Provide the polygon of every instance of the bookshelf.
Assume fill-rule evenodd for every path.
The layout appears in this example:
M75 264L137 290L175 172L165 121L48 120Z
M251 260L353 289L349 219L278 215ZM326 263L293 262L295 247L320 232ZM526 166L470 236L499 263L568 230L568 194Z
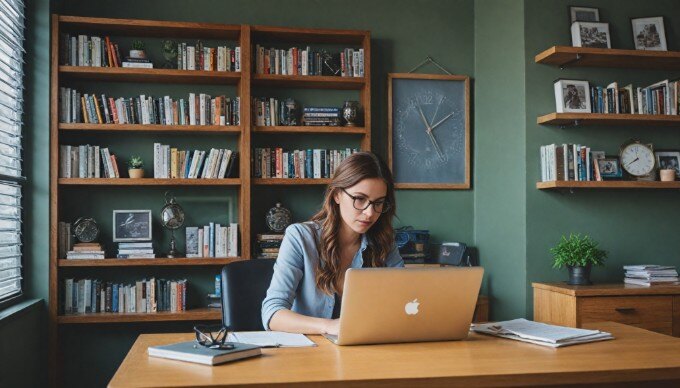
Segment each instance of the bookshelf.
M680 127L680 115L659 115L637 114L615 114L593 113L550 113L537 118L537 124L549 125L565 127L587 125L627 126L671 126Z
M535 56L535 62L537 63L557 66L561 68L572 67L630 68L634 68L652 70L666 70L675 71L680 70L680 52L672 51L655 51L633 50L598 48L573 47L569 46L553 46Z
M536 187L541 190L568 189L658 189L665 190L672 189L676 190L680 189L680 181L667 182L655 181L613 181L559 181L537 182Z
M296 142L297 137L347 135L363 150L371 150L371 94L370 35L369 31L316 29L125 19L98 18L52 15L51 30L50 169L50 248L49 303L50 365L55 366L59 347L58 336L60 325L159 322L215 320L221 319L220 311L188 305L184 312L62 314L59 307L64 276L86 278L96 270L121 268L130 271L143 271L146 277L157 268L203 270L212 273L227 263L254 258L252 246L254 235L260 231L252 230L252 188L256 186L295 187L296 191L307 187L324 187L330 179L251 179L251 151L257 141L276 135L284 135L288 141ZM72 201L97 201L89 197L94 193L136 193L143 193L172 187L199 190L225 191L223 197L237 195L234 205L238 209L239 237L239 257L211 258L69 260L58 257L58 221L71 221L61 217ZM83 142L97 140L106 144L107 139L117 139L124 138L132 143L139 137L165 143L165 135L192 137L206 141L231 141L239 152L238 178L215 179L93 178L59 178L59 144L84 138ZM59 122L59 86L86 85L84 90L93 85L102 90L115 85L115 93L127 96L134 95L149 85L179 85L197 92L203 87L231 87L240 98L240 124L231 126L207 125L203 126L143 124L92 124ZM60 36L62 32L128 38L162 38L182 40L209 40L230 41L241 47L241 72L200 71L196 70L120 68L65 66L59 63ZM252 87L330 90L348 91L357 94L361 108L363 127L277 126L254 126L251 112ZM364 77L304 76L257 74L253 71L253 49L258 42L274 43L347 45L364 49ZM183 228L174 233L182 240ZM152 167L147 160L146 173L151 173ZM156 246L158 257L163 251ZM97 220L106 223L111 220Z

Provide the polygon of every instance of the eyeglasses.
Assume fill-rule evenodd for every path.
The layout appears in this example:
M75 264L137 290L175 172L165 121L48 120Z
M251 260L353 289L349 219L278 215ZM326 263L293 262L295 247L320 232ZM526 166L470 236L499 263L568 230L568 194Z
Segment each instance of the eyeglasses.
M383 214L387 213L391 209L391 204L387 200L383 199L375 201L371 201L367 198L362 196L354 196L350 194L343 188L342 191L350 197L353 201L353 207L357 210L366 210L371 204L375 212Z
M229 342L225 342L228 335L228 328L221 325L197 325L193 328L196 336L196 341L201 345L211 349L234 349L235 345Z

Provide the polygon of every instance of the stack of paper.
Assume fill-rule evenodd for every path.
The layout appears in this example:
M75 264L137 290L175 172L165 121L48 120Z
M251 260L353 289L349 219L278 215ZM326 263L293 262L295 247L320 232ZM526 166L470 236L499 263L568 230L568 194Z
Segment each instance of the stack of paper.
M630 265L628 266L624 266L625 274L624 282L628 284L633 284L646 286L657 285L669 285L680 284L677 269L673 266L649 265Z
M311 347L317 345L303 334L301 334L273 331L251 331L249 332L231 332L228 334L227 341L255 345L263 347Z
M596 330L589 330L550 325L531 321L524 319L514 319L514 320L483 324L475 324L471 329L476 332L541 345L555 348L584 343L613 339L614 337L609 333Z

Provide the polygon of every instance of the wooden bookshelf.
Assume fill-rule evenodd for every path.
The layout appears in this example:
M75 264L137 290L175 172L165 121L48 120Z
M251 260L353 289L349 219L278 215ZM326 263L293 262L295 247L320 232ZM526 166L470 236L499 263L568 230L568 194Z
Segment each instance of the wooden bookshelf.
M212 84L217 83L221 84L234 85L240 82L241 76L239 72L165 69L121 68L72 66L59 66L60 76L65 79L77 79L95 81L120 82L170 83L205 84Z
M75 185L86 186L237 186L242 184L239 178L211 179L165 179L143 178L134 179L132 178L59 178L57 183L61 186Z
M104 323L108 324L113 323L130 323L153 322L192 321L222 320L221 309L207 308L198 308L179 312L134 313L90 313L78 314L58 315L57 320L57 324L81 324Z
M222 266L234 262L245 260L245 259L237 256L232 258L175 258L171 259L167 258L143 259L119 259L115 258L99 259L58 259L58 267L128 267L151 266Z
M617 68L633 68L653 70L666 70L675 71L680 70L680 52L676 51L656 51L590 48L563 46L553 46L535 56L535 62L562 67L594 67Z
M252 181L253 185L326 185L331 182L329 178L317 179L313 179L307 178L303 179L295 178L253 178Z
M550 113L537 118L537 124L564 126L596 125L637 126L680 126L680 115L659 115L637 114L615 114L593 113Z
M227 133L232 133L239 134L242 130L241 126L200 125L169 125L147 124L98 124L76 123L60 123L58 127L60 131L65 131L108 132L137 132L142 133L146 132L151 133L173 133L171 132L205 134L214 133L218 134Z
M551 181L547 182L538 182L536 185L537 189L544 190L567 189L676 189L674 190L680 189L680 181L667 182L655 181Z
M293 134L297 133L318 134L354 134L365 135L368 131L363 127L332 126L255 126L252 130L253 132L264 133L270 133Z
M287 75L269 74L253 74L252 79L253 84L259 86L281 87L292 88L338 89L339 90L359 90L363 88L366 83L365 78L355 77L321 76Z

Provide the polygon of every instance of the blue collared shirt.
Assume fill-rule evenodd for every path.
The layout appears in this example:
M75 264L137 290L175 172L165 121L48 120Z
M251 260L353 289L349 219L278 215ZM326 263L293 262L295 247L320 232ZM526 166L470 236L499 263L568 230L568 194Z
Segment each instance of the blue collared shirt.
M262 321L265 329L270 330L269 323L275 312L282 309L288 309L303 315L322 318L331 318L335 302L334 296L326 294L316 286L316 271L319 261L319 253L317 249L317 242L320 235L319 230L315 234L312 228L318 229L318 225L311 222L290 225L286 230L274 268L273 278L262 305ZM395 244L385 260L385 267L403 267L404 263ZM367 236L362 235L361 246L352 261L350 268L361 268L363 264L363 252L367 246Z

